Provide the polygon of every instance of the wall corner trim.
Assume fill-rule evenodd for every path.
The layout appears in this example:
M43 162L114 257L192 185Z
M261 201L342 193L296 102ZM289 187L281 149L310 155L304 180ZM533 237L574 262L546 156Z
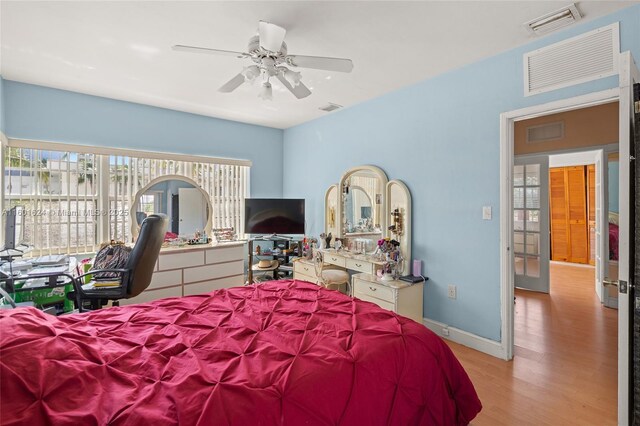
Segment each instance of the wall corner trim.
M443 323L426 318L423 318L423 324L438 336L459 344L466 346L470 348L504 360L508 360L503 347L501 343L449 326ZM442 333L443 328L447 328L449 331L449 335L445 337Z

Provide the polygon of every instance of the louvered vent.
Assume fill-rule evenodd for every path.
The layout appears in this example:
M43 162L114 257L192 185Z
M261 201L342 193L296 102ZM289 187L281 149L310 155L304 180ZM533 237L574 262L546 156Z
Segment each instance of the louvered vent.
M618 55L620 50L619 37L619 24L615 23L608 26L597 29L546 47L524 54L525 88L525 97L617 74L618 62Z
M546 123L541 125L531 126L526 128L526 143L537 143L558 140L564 138L564 122L556 122L552 123Z

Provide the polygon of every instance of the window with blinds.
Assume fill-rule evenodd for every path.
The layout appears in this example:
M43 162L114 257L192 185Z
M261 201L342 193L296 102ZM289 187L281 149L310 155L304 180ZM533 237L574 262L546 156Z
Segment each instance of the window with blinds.
M243 234L244 200L248 196L249 180L249 166L229 160L227 164L203 157L190 157L171 154L171 158L148 158L156 154L131 151L124 153L109 154L105 149L89 152L93 147L68 146L79 150L64 150L64 145L20 141L24 143L2 147L3 206L5 210L17 205L24 205L24 241L34 247L33 255L84 253L94 251L101 243L113 240L132 242L130 208L136 193L156 178L167 175L181 175L192 179L210 195L213 210L212 215L213 228L234 228L239 235ZM47 144L58 149L40 149ZM169 157L169 155L157 153L158 157ZM192 161L197 158L205 161Z
M19 205L24 206L24 241L34 246L36 252L56 253L88 252L93 250L96 245L97 215L98 196L97 192L96 155L11 147L3 149L4 159L4 209Z

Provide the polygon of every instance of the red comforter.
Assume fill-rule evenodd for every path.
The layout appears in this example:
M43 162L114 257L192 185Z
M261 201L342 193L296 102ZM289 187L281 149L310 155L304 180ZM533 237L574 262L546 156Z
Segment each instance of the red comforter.
M466 425L482 408L466 372L443 341L422 325L371 304L305 282L280 281L223 290L204 295L165 299L150 303L59 317L50 316L32 308L0 311L0 404L2 424L153 425L179 424L184 425L376 425Z

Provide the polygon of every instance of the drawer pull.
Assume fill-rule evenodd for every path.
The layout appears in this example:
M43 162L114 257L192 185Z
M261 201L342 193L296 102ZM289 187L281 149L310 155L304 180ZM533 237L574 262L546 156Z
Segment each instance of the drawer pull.
M356 267L362 267L362 264L356 263L355 262Z
M376 291L378 289L370 286L369 285L369 289L372 291Z
M307 271L310 269L307 267L303 267L304 270Z

